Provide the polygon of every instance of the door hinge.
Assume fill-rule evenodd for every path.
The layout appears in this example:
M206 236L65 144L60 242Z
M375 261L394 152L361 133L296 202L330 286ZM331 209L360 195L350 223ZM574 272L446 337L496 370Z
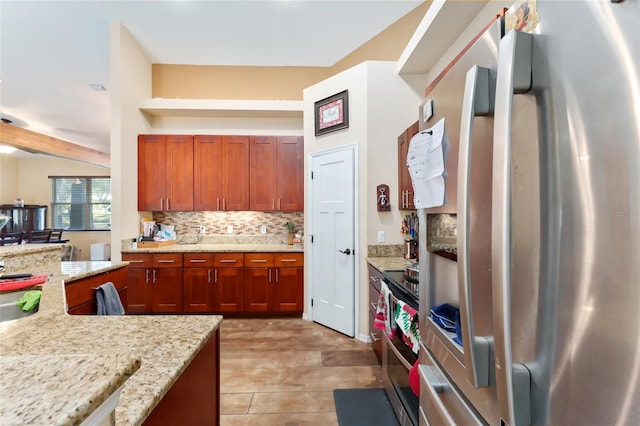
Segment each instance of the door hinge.
M315 172L311 171L311 179L315 178L314 177L314 173Z
M313 308L313 299L311 299L311 305Z
M314 242L314 238L313 234L310 235L311 241L312 244Z

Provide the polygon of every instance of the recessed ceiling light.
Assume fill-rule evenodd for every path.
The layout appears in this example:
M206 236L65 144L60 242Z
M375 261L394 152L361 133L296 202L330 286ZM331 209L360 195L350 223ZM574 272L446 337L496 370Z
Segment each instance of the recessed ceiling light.
M96 83L90 83L89 86L92 89L96 91L106 91L106 89L102 84Z

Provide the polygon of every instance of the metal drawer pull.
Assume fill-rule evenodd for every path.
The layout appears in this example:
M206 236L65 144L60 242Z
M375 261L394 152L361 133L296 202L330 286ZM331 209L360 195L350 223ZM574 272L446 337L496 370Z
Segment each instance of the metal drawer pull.
M234 263L238 260L232 259L223 259L218 262L222 263Z
M158 260L158 263L173 263L176 261L172 260Z
M438 394L447 392L448 388L448 384L439 380L437 376L433 371L431 366L426 365L419 365L419 373L427 384L426 389L429 398L433 403L435 413L439 418L443 424L454 426L456 423L448 411L442 400Z
M191 262L189 263L204 263L207 261L203 259L193 259L189 261Z
M378 342L380 339L376 337L374 333L372 332L370 332L370 334L372 342Z
M370 304L373 310L376 311L377 309L377 305L372 302Z
M268 261L265 259L252 259L251 262L258 263L265 263Z
M145 261L141 260L131 260L128 262L133 263L142 263Z
M208 281L206 282L211 283L211 269L208 269L207 273Z
M296 262L296 259L282 259L279 261L284 262Z

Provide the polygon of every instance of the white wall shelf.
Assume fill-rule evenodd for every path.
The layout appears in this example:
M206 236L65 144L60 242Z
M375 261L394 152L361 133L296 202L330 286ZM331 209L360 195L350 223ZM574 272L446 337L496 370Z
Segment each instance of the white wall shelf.
M200 99L172 99L154 98L143 100L139 108L141 112L150 117L225 117L248 118L303 118L303 101L277 100L232 100Z
M398 74L427 74L442 56L477 16L480 11L490 2L486 0L468 1L434 0L417 28L398 61ZM495 6L497 12L500 6Z

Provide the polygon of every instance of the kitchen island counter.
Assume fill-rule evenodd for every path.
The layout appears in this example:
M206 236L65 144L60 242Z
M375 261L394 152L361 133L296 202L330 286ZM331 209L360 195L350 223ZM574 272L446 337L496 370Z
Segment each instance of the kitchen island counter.
M78 424L114 392L120 384L125 383L115 413L116 425L140 425L163 398L203 347L216 333L222 321L222 316L212 315L96 316L66 315L64 307L64 282L127 265L122 262L59 262L46 264L33 264L26 272L51 274L48 282L42 285L42 296L38 312L25 318L0 324L0 372L2 376L0 390L3 403L0 409L0 424ZM43 361L58 373L49 377L42 369ZM21 379L12 379L9 374L18 365L22 374ZM57 387L61 391L68 384L67 397L49 390ZM69 404L57 404L59 398L66 398Z

